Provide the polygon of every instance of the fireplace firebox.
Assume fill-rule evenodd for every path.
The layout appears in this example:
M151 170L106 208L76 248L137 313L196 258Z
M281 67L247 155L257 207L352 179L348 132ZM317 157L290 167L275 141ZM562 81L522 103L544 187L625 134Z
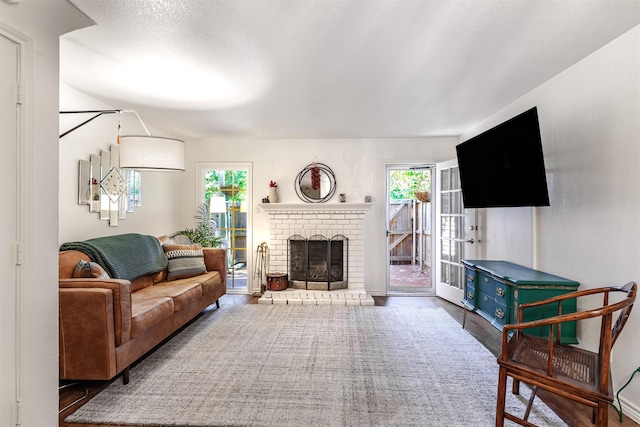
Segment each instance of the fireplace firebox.
M343 235L335 235L330 238L320 235L314 235L308 238L298 235L293 235L288 240L288 246L289 286L297 289L320 290L327 290L346 289L348 285L348 238Z

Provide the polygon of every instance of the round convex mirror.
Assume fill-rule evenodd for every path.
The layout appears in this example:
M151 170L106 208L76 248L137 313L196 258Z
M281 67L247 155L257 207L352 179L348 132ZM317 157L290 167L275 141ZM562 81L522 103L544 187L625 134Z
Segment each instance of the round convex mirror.
M326 165L322 163L312 163L305 167L297 176L294 184L296 192L301 199L306 202L315 203L325 202L332 197L336 190L336 180L333 171Z

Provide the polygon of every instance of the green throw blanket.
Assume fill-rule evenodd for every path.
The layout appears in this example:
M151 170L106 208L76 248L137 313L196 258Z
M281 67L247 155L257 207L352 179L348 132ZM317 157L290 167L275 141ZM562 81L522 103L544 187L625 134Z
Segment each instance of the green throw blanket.
M91 260L101 265L112 278L131 280L144 275L161 271L167 267L168 260L159 241L154 236L142 235L132 233L91 239L79 242L69 242L61 245L60 250L78 250L89 256Z

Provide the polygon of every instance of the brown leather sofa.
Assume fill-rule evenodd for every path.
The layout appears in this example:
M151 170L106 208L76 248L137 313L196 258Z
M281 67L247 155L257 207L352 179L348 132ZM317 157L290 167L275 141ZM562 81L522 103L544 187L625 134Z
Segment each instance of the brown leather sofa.
M130 365L155 347L191 320L214 302L219 306L218 300L226 291L226 254L225 249L203 248L206 272L197 276L167 281L168 269L130 280L87 278L73 278L79 259L90 261L89 256L77 250L60 251L59 256L59 377L65 380L109 380L122 373L124 384L128 383ZM159 243L167 243L169 238L161 237Z

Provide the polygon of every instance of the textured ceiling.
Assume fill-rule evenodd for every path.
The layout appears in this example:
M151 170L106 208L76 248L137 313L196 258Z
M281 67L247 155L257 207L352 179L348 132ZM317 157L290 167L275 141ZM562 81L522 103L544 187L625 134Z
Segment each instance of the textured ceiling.
M98 25L70 33L61 39L61 81L110 104L115 108L136 109L146 122L185 140L217 136L269 138L341 138L412 137L459 134L640 23L640 0L304 0L108 0L70 0Z

